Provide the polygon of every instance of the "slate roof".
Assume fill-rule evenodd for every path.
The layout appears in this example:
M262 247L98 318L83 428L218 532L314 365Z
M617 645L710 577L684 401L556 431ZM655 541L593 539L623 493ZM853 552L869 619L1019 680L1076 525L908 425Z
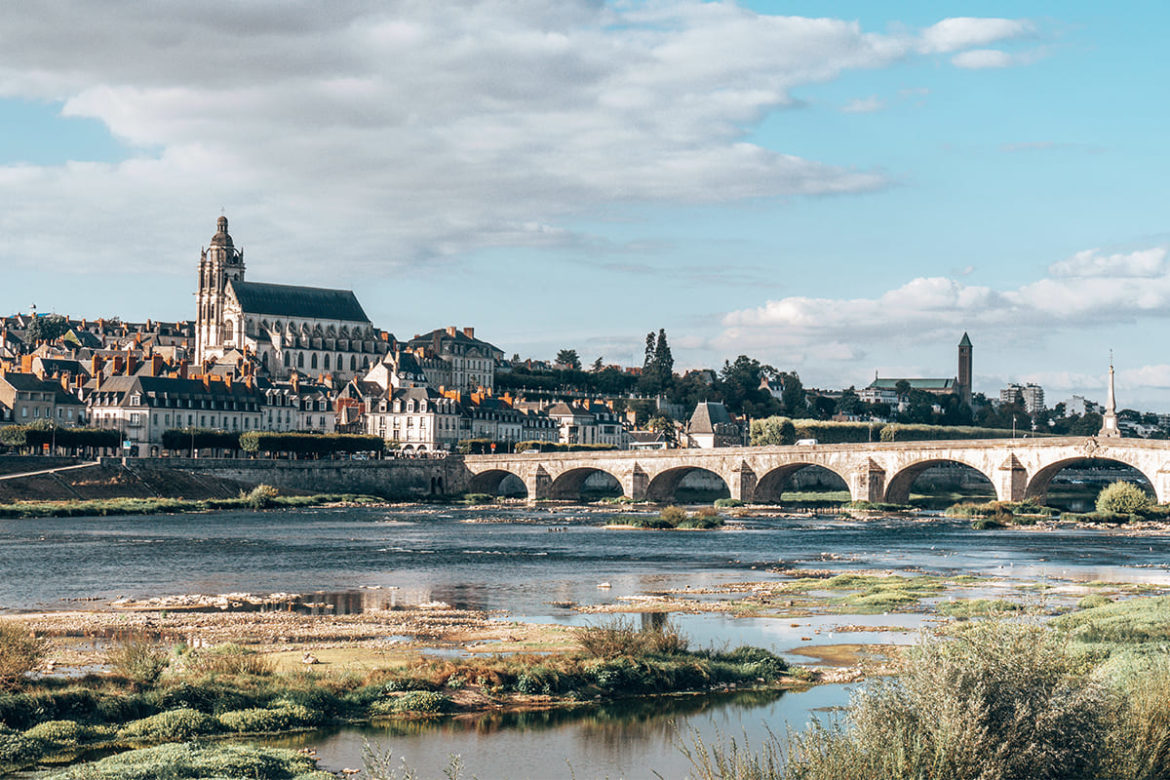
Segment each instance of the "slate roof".
M915 389L928 391L933 390L955 390L957 380L953 378L877 378L868 387L875 389L896 390L897 383L904 380L910 384L911 389Z
M972 344L967 333L965 331L959 345L961 347L972 347Z
M352 291L254 282L233 281L228 283L244 312L274 316L370 323L369 319Z
M407 342L407 347L412 350L422 347L424 348L432 346L437 335L440 339L441 343L452 342L463 344L469 346L474 346L486 351L503 355L503 351L491 343L475 337L466 335L462 330L456 330L454 335L450 334L446 328L440 328L415 337Z
M716 433L715 426L733 423L731 417L723 403L703 401L698 404L690 420L688 429L690 433Z

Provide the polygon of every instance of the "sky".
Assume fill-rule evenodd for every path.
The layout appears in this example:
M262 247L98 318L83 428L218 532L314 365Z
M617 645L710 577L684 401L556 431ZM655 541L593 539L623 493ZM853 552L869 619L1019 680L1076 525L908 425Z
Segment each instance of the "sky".
M559 348L575 348L586 361L639 365L646 332L665 327L679 368L713 366L744 353L825 388L866 385L875 376L955 376L957 343L966 331L974 344L975 390L994 394L1007 381L1041 383L1051 404L1077 393L1103 402L1110 349L1115 357L1119 406L1170 412L1170 359L1160 351L1170 333L1170 228L1166 214L1169 61L1163 39L1170 9L1164 2L983 2L747 2L532 0L469 2L88 2L0 3L0 310L163 320L193 319L196 265L224 213L252 280L354 289L373 322L402 338L447 325L469 326L510 355L551 359Z

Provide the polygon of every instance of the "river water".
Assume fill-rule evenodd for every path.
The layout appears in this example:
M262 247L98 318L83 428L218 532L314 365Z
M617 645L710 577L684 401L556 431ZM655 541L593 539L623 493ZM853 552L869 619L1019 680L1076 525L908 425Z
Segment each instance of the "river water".
M437 601L459 608L507 610L500 618L570 623L587 620L562 604L606 604L668 588L701 587L769 578L764 568L797 566L824 569L885 569L995 575L1017 580L1132 581L1170 584L1170 536L1131 536L1083 529L974 531L967 522L891 519L857 521L819 515L745 520L738 527L707 533L622 531L602 528L603 514L564 509L402 507L218 513L202 515L0 520L0 611L87 608L115 598L197 593L321 592L340 611ZM437 724L339 730L296 736L281 743L315 747L326 768L360 767L363 742L391 749L429 777L437 775L451 753L461 754L470 775L490 777L684 777L688 766L676 743L694 729L707 740L721 734L760 741L768 728L783 733L786 723L800 728L813 713L847 702L846 686L821 686L800 694L694 697L557 714L451 719ZM677 619L694 644L758 644L788 654L806 644L860 641L831 636L835 625L824 619L737 619L722 615L695 615ZM874 625L907 629L872 636L862 641L905 642L922 619L876 615Z

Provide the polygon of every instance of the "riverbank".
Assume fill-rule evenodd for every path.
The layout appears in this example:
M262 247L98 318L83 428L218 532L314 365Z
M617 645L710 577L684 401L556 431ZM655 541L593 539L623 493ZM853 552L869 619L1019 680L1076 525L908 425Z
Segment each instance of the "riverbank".
M232 498L189 499L175 498L119 498L57 501L21 501L9 504L0 504L0 519L22 519L37 518L200 513L235 509L268 509L318 507L325 506L338 508L386 504L383 499L373 496L350 494L282 495L263 485Z

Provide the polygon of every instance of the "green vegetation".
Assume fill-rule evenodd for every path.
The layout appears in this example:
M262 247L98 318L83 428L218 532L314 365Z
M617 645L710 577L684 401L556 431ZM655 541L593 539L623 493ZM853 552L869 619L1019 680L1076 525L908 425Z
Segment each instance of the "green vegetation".
M239 448L250 453L306 455L318 456L345 453L380 453L386 450L386 441L378 435L337 434L282 433L250 431L239 435Z
M610 517L605 524L613 526L631 526L637 528L653 530L673 530L677 529L698 530L709 530L719 528L725 524L715 507L704 507L690 515L679 506L667 506L657 515L635 515L623 514Z
M738 499L730 498L722 498L714 500L714 507L719 508L736 508L744 506L744 502Z
M376 716L395 715L432 716L446 714L454 709L454 704L448 696L434 691L424 690L412 690L394 698L378 700L371 705L371 713Z
M43 422L39 424L23 425L12 425L0 427L0 443L15 448L32 448L39 451L46 445L71 450L90 448L120 448L122 441L119 431L110 429L59 427L51 423Z
M1154 503L1146 492L1139 486L1129 482L1121 481L1114 481L1099 492L1096 502L1096 509L1098 513L1130 514L1143 514Z
M937 612L945 616L962 619L984 616L993 616L1019 612L1024 608L1018 603L1001 599L992 599L978 598L976 599L958 599L943 601L938 604L936 608Z
M161 444L164 449L174 451L212 449L240 450L240 434L216 429L197 428L166 429L162 435Z
M574 452L607 451L618 449L614 444L565 444L557 442L539 441L520 441L512 445L514 452L521 453L530 451L551 452ZM497 449L497 452L506 452L506 449Z
M49 775L47 780L155 780L159 778L178 780L209 778L252 778L256 780L332 780L333 774L317 771L316 759L293 750L230 744L187 743L163 745L126 752Z
M0 518L27 518L158 514L169 513L193 513L228 509L293 508L335 503L377 503L382 500L373 496L354 494L320 494L308 496L286 496L272 495L270 486L260 486L249 493L229 499L125 498L99 499L71 501L25 501L0 505Z
M976 502L961 502L948 507L945 511L946 517L973 518L972 527L976 530L983 530L1001 528L1010 525L1031 525L1041 519L1051 519L1059 514L1058 510L1038 504L1030 500L1019 502L993 501L980 503Z
M875 512L897 512L912 511L915 507L908 505L892 503L878 502L872 502L864 500L845 501L841 506L842 509L858 511Z
M141 637L134 637L118 643L107 650L106 659L114 673L126 679L139 688L149 688L156 683L169 664L169 654L161 645Z

